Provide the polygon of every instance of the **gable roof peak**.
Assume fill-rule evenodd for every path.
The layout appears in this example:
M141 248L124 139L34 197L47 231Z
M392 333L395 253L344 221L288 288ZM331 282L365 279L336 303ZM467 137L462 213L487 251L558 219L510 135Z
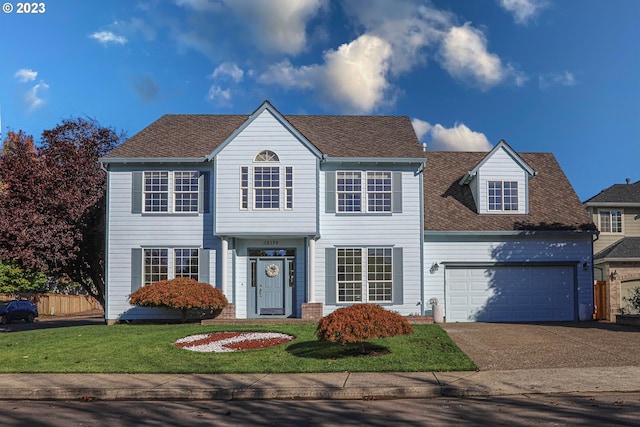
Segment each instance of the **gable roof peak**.
M460 181L460 185L468 184L482 166L498 151L503 150L524 170L532 177L537 175L537 172L502 138L474 168L466 173Z

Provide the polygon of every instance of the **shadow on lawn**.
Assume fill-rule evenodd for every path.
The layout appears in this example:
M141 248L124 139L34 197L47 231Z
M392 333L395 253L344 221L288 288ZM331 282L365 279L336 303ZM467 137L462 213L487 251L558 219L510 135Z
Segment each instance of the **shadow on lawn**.
M294 344L287 347L286 351L294 356L298 357L318 359L335 359L349 357L380 356L391 353L387 347L371 343L357 344L351 344L343 345L335 343L316 341L308 341Z

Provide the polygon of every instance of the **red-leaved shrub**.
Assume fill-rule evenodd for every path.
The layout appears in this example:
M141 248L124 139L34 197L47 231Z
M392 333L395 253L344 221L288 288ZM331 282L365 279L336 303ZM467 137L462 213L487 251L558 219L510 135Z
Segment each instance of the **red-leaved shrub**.
M209 284L200 282L189 278L175 278L175 279L156 282L146 286L141 287L129 296L130 303L134 305L152 307L162 307L178 309L182 310L182 320L186 322L188 310L193 309L207 310L213 313L221 310L228 305L228 301L222 292Z
M370 339L413 334L413 328L404 317L394 312L389 311L376 304L356 304L338 309L332 313L320 319L316 333L320 341L336 342L341 344L362 343Z

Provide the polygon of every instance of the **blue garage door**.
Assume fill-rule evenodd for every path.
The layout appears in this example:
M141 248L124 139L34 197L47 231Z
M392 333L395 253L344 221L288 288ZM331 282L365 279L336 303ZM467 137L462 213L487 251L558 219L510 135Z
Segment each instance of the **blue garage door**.
M560 321L575 320L575 300L574 268L570 266L545 266L531 267L527 266L509 267L497 267L447 268L446 275L445 313L447 322L515 322L538 321Z

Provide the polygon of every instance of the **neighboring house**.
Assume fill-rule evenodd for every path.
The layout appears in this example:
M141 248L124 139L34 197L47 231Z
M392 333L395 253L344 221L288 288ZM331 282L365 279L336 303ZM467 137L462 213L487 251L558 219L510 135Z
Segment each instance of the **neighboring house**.
M607 282L607 318L613 319L626 305L622 298L629 295L629 291L634 288L640 286L640 181L631 184L628 179L626 184L615 184L584 202L584 205L591 216L599 231L598 239L594 241L594 255L595 279Z
M267 101L251 115L165 115L101 159L108 171L106 276L107 280L106 318L109 323L127 319L165 318L179 313L128 305L128 295L139 287L163 279L186 275L220 288L232 304L222 315L239 318L320 317L342 306L360 302L377 303L405 315L431 313L429 302L434 296L444 303L447 321L573 320L590 317L593 307L591 256L594 227L552 154L518 154L502 141L489 153L423 152L408 117L282 115Z

